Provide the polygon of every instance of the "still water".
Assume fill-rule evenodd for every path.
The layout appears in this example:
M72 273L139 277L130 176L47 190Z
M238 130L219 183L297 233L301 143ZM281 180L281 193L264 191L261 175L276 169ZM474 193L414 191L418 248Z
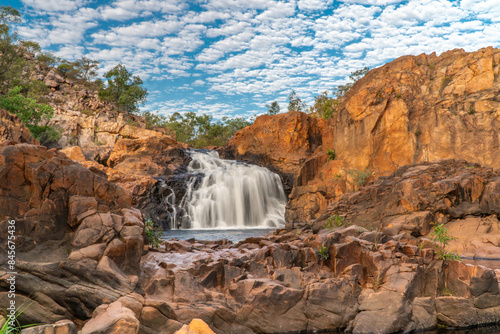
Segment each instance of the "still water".
M166 240L174 238L181 240L185 240L193 238L200 240L215 241L213 240L227 239L235 243L250 237L261 236L272 232L275 228L236 228L234 229L188 229L170 230L162 232L162 239Z

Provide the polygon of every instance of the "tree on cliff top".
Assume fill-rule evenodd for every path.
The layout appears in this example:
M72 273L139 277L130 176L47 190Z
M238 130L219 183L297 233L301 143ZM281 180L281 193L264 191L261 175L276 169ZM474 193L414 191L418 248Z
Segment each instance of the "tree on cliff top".
M271 104L266 104L266 106L268 109L268 113L271 115L275 115L279 113L280 111L280 107L277 101L273 101Z
M139 105L144 104L148 93L146 89L142 87L143 81L138 76L134 76L120 63L103 75L107 80L107 87L103 83L98 92L99 98L103 100L107 100L116 102L122 110L134 113L139 111Z
M301 111L305 112L307 110L307 106L305 102L303 102L298 96L294 89L289 95L288 97L289 103L288 107L288 111Z

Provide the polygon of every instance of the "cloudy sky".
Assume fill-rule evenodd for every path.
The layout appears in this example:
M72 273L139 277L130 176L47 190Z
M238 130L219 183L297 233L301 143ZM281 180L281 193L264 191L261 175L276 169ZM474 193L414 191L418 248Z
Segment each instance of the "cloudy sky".
M17 31L25 39L36 41L46 50L51 50L61 57L71 60L84 56L101 61L101 74L121 61L131 72L142 77L150 94L144 110L156 110L166 114L177 111L192 111L211 114L215 117L240 115L249 116L265 112L265 104L276 100L286 110L288 93L293 89L309 104L315 95L344 83L351 72L366 67L374 68L403 55L437 52L458 48L473 51L486 46L500 47L500 11L499 0L342 0L279 0L118 0L104 1L82 0L31 0L7 1L1 3L19 9L23 15L24 22Z

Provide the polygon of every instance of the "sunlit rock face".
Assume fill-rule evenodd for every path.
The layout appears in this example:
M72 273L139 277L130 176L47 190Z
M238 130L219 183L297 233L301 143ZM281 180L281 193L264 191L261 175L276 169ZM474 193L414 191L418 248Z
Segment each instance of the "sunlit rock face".
M287 222L305 221L319 217L331 203L339 199L343 193L357 189L360 185L352 171L369 171L368 181L383 175L388 175L404 165L443 159L462 159L489 167L500 168L499 131L500 103L500 50L491 47L468 53L462 50L452 50L439 55L404 56L371 71L354 85L347 94L334 118L327 121L296 112L270 116L260 116L253 125L238 132L231 141L229 146L236 156L273 166L282 171L294 174L296 178L287 211ZM327 150L336 152L333 160L328 159Z

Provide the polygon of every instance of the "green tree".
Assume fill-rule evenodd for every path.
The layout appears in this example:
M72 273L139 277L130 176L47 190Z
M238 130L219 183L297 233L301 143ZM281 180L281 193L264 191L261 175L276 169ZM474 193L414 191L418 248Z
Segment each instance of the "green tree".
M103 75L107 80L107 85L101 85L101 86L98 92L99 98L103 100L108 100L116 102L121 109L131 113L135 113L139 111L139 105L144 104L148 93L146 89L142 87L143 81L138 76L134 76L120 63Z
M197 148L209 146L224 146L235 133L246 126L250 125L250 122L243 118L239 117L232 118L224 117L219 120L214 120L211 116L204 114L199 115L194 112L190 112L183 114L176 112L169 116L165 116L150 112L144 112L144 116L146 120L146 125L148 128L161 127L168 129L168 131L176 134L176 140L182 142L187 143Z
M352 72L349 76L351 82L347 83L348 84L338 86L334 89L335 94L336 92L336 98L339 102L340 101L344 98L345 94L353 87L356 82L367 74L370 69L370 68L366 67L365 68Z
M35 99L27 97L21 94L22 87L18 86L8 91L8 95L0 95L0 107L19 116L24 125L29 129L30 133L44 145L58 140L61 136L59 132L53 128L45 125L44 126L38 125L44 120L50 119L53 115L53 109L48 105L38 103Z
M20 57L17 51L17 47L15 45L18 39L17 34L13 33L10 28L8 24L15 23L19 23L21 19L20 13L15 9L9 6L1 6L0 9L0 76L8 72L13 63Z
M288 106L288 111L305 111L307 108L307 106L298 96L294 89L289 95L288 98L289 103Z
M337 112L337 108L339 104L338 100L330 96L329 98L327 90L321 94L315 97L314 105L310 109L311 113L316 114L326 119L332 118L335 112Z
M275 115L279 113L280 111L280 107L277 101L273 101L271 104L266 104L266 106L268 109L268 113L271 115Z
M78 73L78 77L86 81L90 81L96 78L97 76L97 71L99 68L99 61L90 59L85 57L82 57L75 62L75 68L77 69Z

